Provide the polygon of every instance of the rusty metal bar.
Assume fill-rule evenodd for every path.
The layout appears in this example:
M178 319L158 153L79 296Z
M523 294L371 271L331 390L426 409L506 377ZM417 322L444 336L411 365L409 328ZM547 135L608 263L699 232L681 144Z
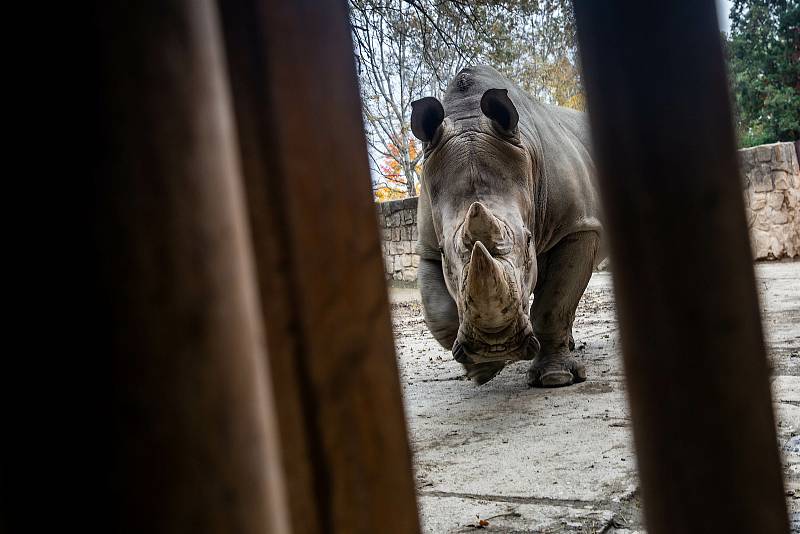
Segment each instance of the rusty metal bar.
M233 0L218 3L222 16L269 351L269 361L274 380L294 533L413 533L419 530L411 461L394 350L374 206L372 199L346 1Z
M638 2L575 0L580 47L614 270L614 282L648 532L742 532L783 533L788 531L759 309L736 159L726 77L713 1Z

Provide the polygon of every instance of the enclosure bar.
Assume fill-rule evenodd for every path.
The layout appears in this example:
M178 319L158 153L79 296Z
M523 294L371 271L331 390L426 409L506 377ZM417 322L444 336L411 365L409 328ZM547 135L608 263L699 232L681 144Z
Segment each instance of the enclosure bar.
M375 207L373 203L346 1L336 1L235 0L218 3L223 21L268 344L288 476L292 526L295 533L413 533L419 530L412 469L392 336Z
M109 508L87 498L83 504L87 521L97 514L111 518L105 529L133 533L191 532L256 534L289 532L272 395L265 377L262 328L250 246L218 17L213 0L167 0L160 2L98 2L96 14L99 95L94 150L95 210L93 226L83 230L97 233L95 264L100 290L99 322L90 325L101 355L98 365L73 386L107 409L107 418L95 420L100 442L84 444L104 451L81 467L82 476L107 475L91 495L109 492ZM111 373L93 381L97 369Z
M235 0L219 3L233 96L243 173L246 184L249 218L253 239L266 338L269 349L268 365L271 371L276 398L287 490L290 520L294 534L322 533L319 513L325 510L325 504L318 504L315 491L314 464L323 460L319 456L322 447L319 433L310 424L317 416L312 402L304 398L309 387L306 366L297 356L302 350L301 332L297 328L299 311L291 288L289 260L289 240L281 229L287 226L284 204L284 188L276 178L279 174L278 159L269 155L280 148L273 136L270 112L269 89L265 59L264 24L259 19L263 5L259 2Z
M736 157L725 69L713 1L638 2L575 0L577 27L610 246L629 398L648 533L739 532L786 533L788 528L756 286Z

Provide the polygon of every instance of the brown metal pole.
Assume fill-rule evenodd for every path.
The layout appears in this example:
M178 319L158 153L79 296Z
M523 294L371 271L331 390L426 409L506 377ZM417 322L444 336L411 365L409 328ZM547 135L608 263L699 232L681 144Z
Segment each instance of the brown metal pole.
M726 77L713 1L709 0L658 2L602 2L575 0L575 6L582 61L613 261L615 289L648 533L735 532L783 533L788 531L760 317L735 153Z
M261 322L240 181L235 134L215 5L209 0L171 0L162 2L99 2L95 22L100 33L98 77L102 86L97 123L99 146L95 147L96 215L93 226L98 236L94 269L98 272L100 322L92 330L110 374L95 381L86 376L73 385L76 391L95 391L95 404L108 406L108 419L94 421L104 431L98 444L106 453L81 467L88 476L108 470L110 522L106 531L167 533L190 532L259 534L288 531L271 391L265 377ZM86 516L109 513L93 499L85 499Z
M346 3L341 0L233 0L219 3L223 22L269 350L269 360L274 379L289 492L292 527L295 533L413 533L419 530L411 461L401 398L368 165Z

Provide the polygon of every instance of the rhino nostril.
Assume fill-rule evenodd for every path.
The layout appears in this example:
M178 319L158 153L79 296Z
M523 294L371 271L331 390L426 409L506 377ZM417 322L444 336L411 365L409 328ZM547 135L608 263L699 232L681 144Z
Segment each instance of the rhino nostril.
M460 363L466 363L470 360L464 349L462 343L457 340L454 343L452 350L453 356L455 360Z
M529 360L533 359L538 355L541 350L541 345L537 338L532 334L528 338L526 342L526 349L523 353L524 357L523 359Z

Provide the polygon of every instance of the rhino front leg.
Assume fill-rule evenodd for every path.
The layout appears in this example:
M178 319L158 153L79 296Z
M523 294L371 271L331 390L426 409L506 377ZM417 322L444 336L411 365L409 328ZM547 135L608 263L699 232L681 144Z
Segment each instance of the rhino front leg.
M425 323L433 336L445 349L452 349L458 332L459 322L457 305L447 290L440 261L421 258L418 270L418 282L421 294ZM460 362L465 369L468 377L480 385L488 381L501 371L504 366L503 362L482 363L476 364Z
M534 293L534 301L531 307L531 316L534 332L541 345L541 350L528 371L528 382L533 387L557 387L570 385L585 380L585 367L569 353L574 347L572 328L577 306L590 278L599 238L595 232L580 232L566 237L547 254L544 273L540 272L540 281Z
M433 336L444 348L451 349L456 338L459 322L456 304L447 290L444 279L441 262L433 260L421 258L417 274L423 308L423 312L426 325Z

